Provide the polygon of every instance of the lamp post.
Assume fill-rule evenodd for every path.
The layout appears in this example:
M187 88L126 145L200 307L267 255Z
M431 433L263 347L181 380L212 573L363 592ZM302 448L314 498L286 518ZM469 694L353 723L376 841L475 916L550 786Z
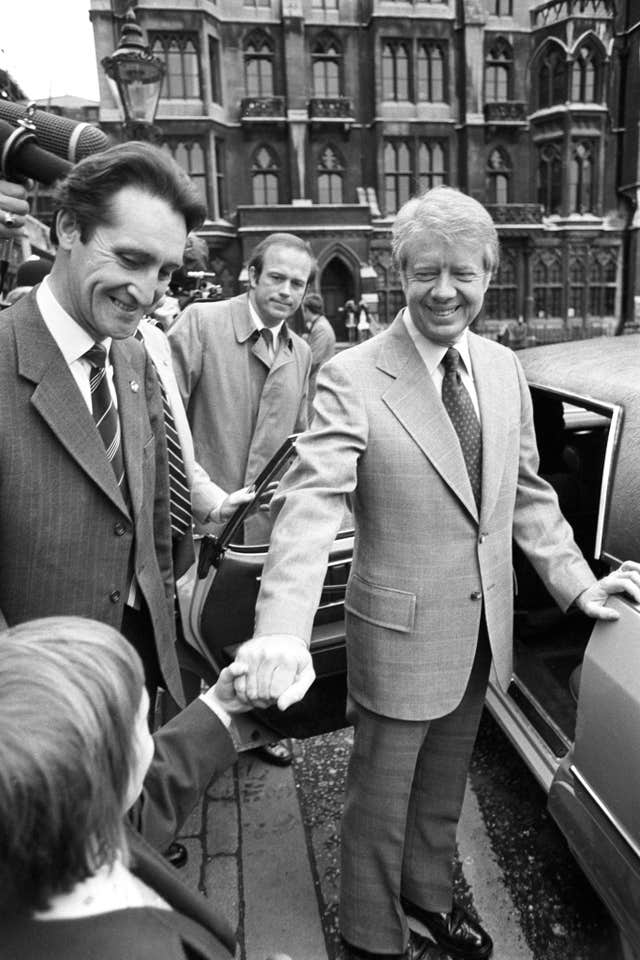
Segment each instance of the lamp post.
M154 124L165 67L165 63L153 55L145 42L142 30L136 20L134 12L131 8L126 15L117 49L109 56L104 57L101 61L114 96L123 117L123 128L128 139L157 141L160 137L160 131Z

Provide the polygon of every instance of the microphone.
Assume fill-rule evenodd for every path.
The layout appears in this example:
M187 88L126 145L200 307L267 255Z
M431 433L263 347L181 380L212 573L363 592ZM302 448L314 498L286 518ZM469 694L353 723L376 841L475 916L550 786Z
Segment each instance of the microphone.
M33 105L27 106L0 99L0 118L16 127L23 121L34 132L41 147L70 162L74 163L109 146L110 141L102 131L88 123L76 121L36 109Z
M51 185L65 176L73 168L71 163L58 157L37 145L35 134L23 126L15 127L0 119L0 173L5 179L19 182L25 178L30 178L47 185Z

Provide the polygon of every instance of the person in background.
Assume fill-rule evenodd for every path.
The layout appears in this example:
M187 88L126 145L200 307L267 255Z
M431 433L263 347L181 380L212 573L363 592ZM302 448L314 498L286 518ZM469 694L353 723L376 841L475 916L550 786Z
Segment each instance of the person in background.
M357 337L358 342L362 342L368 339L371 335L371 327L369 313L365 303L362 299L358 306Z
M161 957L227 960L235 955L235 934L213 903L186 887L158 853L176 834L211 780L237 759L232 740L232 715L246 708L234 696L233 679L239 668L226 667L216 684L152 737L147 726L148 698L141 661L129 643L114 628L95 621L73 617L52 617L24 623L0 634L0 939L3 957L36 960L104 960Z
M12 243L22 236L27 216L29 212L29 206L26 187L0 178L0 307L10 306L4 298L6 286L6 280L10 264Z
M57 252L50 274L18 303L3 312L0 327L0 448L10 460L0 464L0 614L9 626L44 615L71 614L93 617L121 630L142 656L152 704L158 687L165 687L178 704L184 697L175 648L174 595L170 526L168 465L161 395L153 365L133 335L141 319L167 290L172 271L180 265L187 233L201 223L206 212L186 173L164 152L146 143L123 143L78 162L57 188Z
M302 309L306 332L306 339L311 351L312 356L309 382L308 405L308 412L309 422L311 422L313 407L313 401L318 371L324 362L332 358L335 354L336 338L332 325L324 315L324 304L321 295L314 293L308 293L304 299Z
M347 335L347 339L350 344L356 342L357 324L357 309L354 300L350 299L345 302L343 309L345 327Z
M480 312L498 257L498 236L491 216L478 201L450 187L436 187L404 204L394 220L392 246L407 303L389 329L325 363L318 377L313 427L296 441L297 457L273 497L274 526L256 607L255 637L240 647L236 658L244 670L234 681L239 697L261 707L276 702L282 710L302 697L315 677L308 643L329 555L348 500L353 511L355 534L353 562L345 597L348 674L347 716L355 729L341 830L340 928L349 958L426 960L434 947L463 960L484 960L492 953L492 937L452 894L457 830L471 755L491 669L505 691L511 679L513 650L512 539L519 545L563 611L573 605L590 617L612 621L618 613L605 605L608 595L625 591L637 603L640 599L640 563L628 562L599 582L576 544L551 486L539 476L531 397L516 353L467 329ZM432 940L411 931L409 920L421 922Z
M307 428L307 400L311 353L304 340L288 328L287 321L301 304L316 262L308 244L290 233L278 233L268 236L254 250L248 263L249 291L230 300L189 305L169 333L177 382L188 416L198 463L226 490L236 490L251 485L286 438ZM268 543L270 532L269 514L263 510L244 526L244 543ZM292 763L292 753L283 743L258 749L264 758L281 765Z

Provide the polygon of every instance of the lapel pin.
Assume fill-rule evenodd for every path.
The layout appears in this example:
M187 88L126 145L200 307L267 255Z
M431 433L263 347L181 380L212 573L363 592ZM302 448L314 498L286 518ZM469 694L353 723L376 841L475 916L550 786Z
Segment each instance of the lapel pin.
M132 391L132 392L137 393L139 390L139 385L137 381L133 380L131 381L130 382L130 387Z

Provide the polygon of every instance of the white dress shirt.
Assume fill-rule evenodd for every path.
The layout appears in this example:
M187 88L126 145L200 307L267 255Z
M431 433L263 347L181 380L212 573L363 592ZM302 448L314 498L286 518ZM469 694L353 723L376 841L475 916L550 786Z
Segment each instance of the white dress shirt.
M273 363L278 346L278 340L284 321L282 321L274 327L269 328L272 334L272 339L270 343L266 342L270 359ZM249 298L248 301L250 314L255 326L259 332L266 327Z
M45 324L63 355L71 373L77 384L89 411L92 412L92 404L90 386L90 362L82 357L96 343L87 331L83 329L59 303L52 292L49 282L49 278L45 276L36 293L36 300ZM114 403L117 410L117 397L113 381L113 370L109 357L111 337L100 341L107 354L106 368L108 383Z
M439 397L442 395L442 384L444 377L443 359L449 346L437 344L427 338L419 331L411 317L409 311L405 306L403 316L406 328L420 355L435 385ZM470 396L476 413L480 421L480 413L477 393L474 381L469 348L467 330L465 329L458 340L453 346L459 352L461 360L459 371L462 381Z

